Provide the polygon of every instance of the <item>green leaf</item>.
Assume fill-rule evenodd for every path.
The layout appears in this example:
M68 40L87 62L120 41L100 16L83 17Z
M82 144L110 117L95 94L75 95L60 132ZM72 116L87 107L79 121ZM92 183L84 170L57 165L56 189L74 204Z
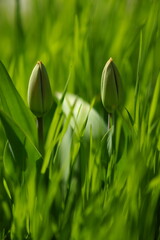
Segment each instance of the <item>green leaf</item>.
M17 179L17 174L15 174L16 168L16 161L12 153L12 150L8 141L7 142L5 146L3 157L4 169L6 174L14 181L18 180Z
M136 112L137 104L139 89L140 73L141 62L142 54L142 39L143 41L142 35L142 31L140 32L140 36L139 51L138 59L137 72L136 81L135 92L134 107L134 121L136 117Z
M54 116L50 125L50 126L47 137L45 147L45 155L43 163L41 172L44 174L49 164L49 162L50 158L55 146L56 146L58 139L58 135L62 127L64 119L64 117L62 113L61 105L60 103L57 107L56 112L55 110Z
M5 179L3 177L3 184L7 194L10 199L12 198L11 195L9 188Z
M107 148L109 156L111 156L113 147L113 138L114 130L114 126L114 125L110 127L112 128L109 128L103 137L101 141L102 145L103 144L106 142L107 144Z
M134 125L134 121L130 113L126 107L125 108L125 109L128 115L130 122L132 126Z
M160 90L160 73L159 73L155 87L152 100L150 109L149 118L149 128L150 130L155 114L158 107L159 94Z
M16 169L25 170L28 168L32 168L35 163L35 161L41 158L41 156L40 154L28 137L29 136L26 136L23 130L8 116L3 112L0 109L0 116L3 126L5 130L6 135L10 144L12 153L15 160L15 164L14 162L13 165L16 165ZM10 168L6 169L10 172L13 170L12 169L13 166L9 166L12 167L9 169ZM5 165L6 167L6 163L5 161Z
M32 114L28 108L26 106L21 97L17 91L7 71L1 61L0 63L0 100L3 111L15 121L22 128L26 135L27 135L31 138L34 143L36 142L36 130L34 118Z
M5 134L1 121L0 119L0 161L2 159L3 153L5 146L7 140Z
M160 184L160 176L156 176L158 177L154 177L150 182L148 186L148 190L152 190L156 188L159 188Z

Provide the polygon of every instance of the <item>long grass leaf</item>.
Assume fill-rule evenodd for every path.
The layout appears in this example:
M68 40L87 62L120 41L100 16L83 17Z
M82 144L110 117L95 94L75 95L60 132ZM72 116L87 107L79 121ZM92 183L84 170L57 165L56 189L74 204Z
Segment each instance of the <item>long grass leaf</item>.
M17 91L7 71L1 61L0 64L0 94L1 104L3 108L3 111L8 115L22 128L26 135L28 135L33 142L36 143L36 130L34 118L32 114L28 108L26 106L21 97Z

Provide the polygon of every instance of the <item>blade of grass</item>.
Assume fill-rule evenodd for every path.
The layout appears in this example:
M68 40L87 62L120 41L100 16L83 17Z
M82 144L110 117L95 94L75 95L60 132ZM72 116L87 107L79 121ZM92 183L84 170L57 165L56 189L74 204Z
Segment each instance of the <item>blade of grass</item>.
M151 103L150 108L149 116L148 125L148 130L150 134L150 132L152 123L153 123L154 118L158 105L158 101L160 97L159 95L160 91L160 73L159 73L155 87Z
M26 135L28 135L33 142L36 143L36 128L34 118L32 114L28 108L26 106L21 97L17 91L7 71L1 61L0 64L0 96L1 102L3 109L4 112L8 115L22 128Z
M19 167L24 170L27 168L25 167L32 167L35 163L35 162L41 158L41 156L40 154L28 137L29 136L26 136L23 130L8 116L4 113L5 112L0 111L0 116L7 138L8 139L12 149L16 161L16 165L19 169Z
M136 111L137 113L136 109L137 105L137 101L139 90L139 85L140 77L139 79L140 73L140 67L142 55L142 39L143 41L142 36L142 31L140 32L140 36L139 51L138 59L137 70L136 83L135 90L134 105L134 121L136 117Z

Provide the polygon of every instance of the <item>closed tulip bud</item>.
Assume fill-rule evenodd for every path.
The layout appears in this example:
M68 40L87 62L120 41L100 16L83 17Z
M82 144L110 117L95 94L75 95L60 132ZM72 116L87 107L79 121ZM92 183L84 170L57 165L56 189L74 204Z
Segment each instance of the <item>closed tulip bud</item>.
M51 89L47 72L45 66L41 63L43 62L38 61L31 74L29 82L28 91L28 102L30 109L36 117L41 117L50 110L53 101Z
M113 62L112 58L110 58L107 62L104 68L102 73L101 84L101 97L103 105L107 112L112 113L120 106L122 105L123 101L123 93L121 80L120 75L116 66Z

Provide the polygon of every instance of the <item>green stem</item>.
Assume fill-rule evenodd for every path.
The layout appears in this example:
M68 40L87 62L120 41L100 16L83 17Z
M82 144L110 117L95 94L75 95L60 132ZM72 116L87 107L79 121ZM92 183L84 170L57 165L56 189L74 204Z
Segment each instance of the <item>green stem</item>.
M113 113L112 116L112 124L114 127L115 128L116 119L115 118L115 113Z
M114 134L115 128L115 113L111 114L113 113L108 113L108 125L109 135L108 135L110 139L110 144L111 146L108 150L109 156L111 156L113 152L113 151L115 148L115 132Z
M112 114L110 113L108 113L108 129L112 128L111 127L111 122Z
M37 117L37 123L38 127L37 125L38 131L38 146L39 150L43 157L44 151L44 143L43 128L43 117Z

